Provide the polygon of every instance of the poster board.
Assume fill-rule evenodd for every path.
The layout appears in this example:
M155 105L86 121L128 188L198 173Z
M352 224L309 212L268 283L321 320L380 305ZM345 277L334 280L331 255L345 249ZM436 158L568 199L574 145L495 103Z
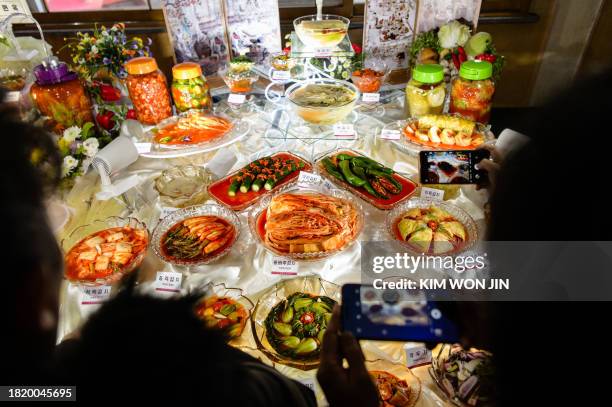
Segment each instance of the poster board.
M257 66L263 66L268 57L271 53L280 52L282 48L279 14L278 0L223 0L225 19L232 57L245 53Z
M451 21L462 19L471 24L474 30L477 26L482 0L419 0L418 10L417 25L416 33L426 32L441 26Z
M366 60L373 59L384 61L391 70L404 70L408 68L408 50L416 32L418 5L418 0L366 0L365 9L363 46Z
M229 62L229 54L230 50L225 23L222 0L161 0L168 33L174 51L175 63L190 61L201 65L205 75L214 75L221 69L225 68Z

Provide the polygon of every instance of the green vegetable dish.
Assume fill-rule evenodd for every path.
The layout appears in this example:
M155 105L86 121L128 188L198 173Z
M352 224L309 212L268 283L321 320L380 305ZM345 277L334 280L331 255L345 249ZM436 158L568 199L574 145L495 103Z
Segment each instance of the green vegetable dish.
M272 308L265 320L266 338L275 351L281 355L296 360L313 360L318 358L324 333L331 317L333 308L337 301L325 296L317 296L306 293L298 292L291 295Z

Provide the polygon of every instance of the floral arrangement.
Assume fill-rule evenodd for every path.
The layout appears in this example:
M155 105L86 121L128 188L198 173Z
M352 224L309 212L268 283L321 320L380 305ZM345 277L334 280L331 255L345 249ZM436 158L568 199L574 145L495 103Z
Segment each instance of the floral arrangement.
M100 140L95 136L94 123L88 122L81 127L75 126L70 127L64 130L62 136L57 138L57 145L60 153L63 158L62 164L61 175L63 180L72 180L85 173L93 158L97 153L100 147Z
M444 68L447 79L456 76L462 63L468 60L485 60L493 64L493 77L496 81L500 78L505 62L504 57L498 53L493 43L491 35L485 32L480 32L472 35L470 27L458 21L452 21L439 28L419 34L414 40L409 52L411 65L433 63L440 63Z
M68 41L67 47L72 50L72 61L81 77L89 82L99 78L109 76L123 80L127 75L124 65L131 58L151 55L150 48L152 40L147 37L146 42L138 36L128 39L125 33L125 26L122 22L114 25L109 29L103 26L99 30L96 26L92 34L79 32L75 38L63 40Z
M136 36L130 39L126 36L124 23L119 23L114 25L109 29L103 26L99 29L95 28L92 34L79 32L67 45L72 51L72 60L76 71L85 83L87 90L95 105L95 119L100 135L99 140L102 147L119 134L122 122L126 119L136 119L135 111L122 103L122 96L127 94L123 81L127 75L124 65L129 59L142 56L151 56L150 46L152 42L150 38L142 39Z

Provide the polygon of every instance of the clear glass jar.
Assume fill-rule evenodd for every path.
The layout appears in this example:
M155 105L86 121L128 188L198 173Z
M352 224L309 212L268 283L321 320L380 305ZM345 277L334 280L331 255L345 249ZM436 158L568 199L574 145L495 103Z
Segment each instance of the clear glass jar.
M204 77L203 77L201 68L199 64L191 62L185 62L174 66L172 70L173 74L173 80L171 90L172 95L177 111L184 112L193 109L210 111L212 107L212 101L209 90L209 87Z
M35 81L30 90L30 95L35 105L41 113L49 118L52 129L55 133L60 134L67 128L73 126L81 127L88 122L93 122L92 105L83 85L80 81L76 73L70 71L65 63L59 61L52 59L34 68Z
M451 91L450 112L459 114L465 117L484 124L489 123L492 104L492 100L495 90L495 84L492 78L492 64L486 61L466 61L461 65L459 76L452 81Z
M438 114L442 113L446 96L446 87L444 81L444 71L442 66L437 64L425 64L418 65L413 69L412 76L406 87L406 104L408 116L416 118L426 114Z
M156 61L152 58L148 57L140 57L129 60L125 65L128 75L126 82L130 98L136 112L137 119L143 124L152 125L156 124L172 115L172 106L165 76L158 68Z

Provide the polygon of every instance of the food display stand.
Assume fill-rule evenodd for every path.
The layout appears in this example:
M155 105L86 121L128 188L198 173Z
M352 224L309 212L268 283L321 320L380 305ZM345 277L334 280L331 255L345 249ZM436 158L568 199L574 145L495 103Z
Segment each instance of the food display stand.
M213 299L202 303L202 312L213 324L239 312L231 344L314 389L320 404L326 403L315 378L318 359L300 357L319 349L321 328L304 340L290 335L292 316L269 320L277 299L299 292L307 293L302 302L315 303L323 316L331 311L330 305L315 298L325 297L340 302L339 290L343 283L361 283L361 251L363 242L414 239L415 230L405 231L398 223L420 222L425 213L430 221L448 223L449 241L463 251L485 234L484 207L488 193L471 185L449 185L436 190L444 205L431 198L431 189L420 186L419 151L429 148L450 149L454 145L472 149L494 140L490 127L449 115L429 118L439 124L422 128L426 120L408 120L404 85L384 84L386 73L364 66L360 71L378 84L374 90L363 93L352 82L333 78L324 63L323 68L312 65L312 58L351 57L355 54L347 35L348 20L312 17L296 24L296 31L307 30L306 38L292 32L293 47L284 60L299 60L300 71L275 76L275 67L256 72L246 59L232 61L228 70L220 73L227 86L222 86L219 78L200 79L197 92L209 92L214 103L181 113L168 111L169 88L164 88L164 78L141 41L136 47L139 51L128 67L128 89L115 82L116 93L95 77L92 82L97 96L115 101L138 97L138 109L106 108L101 103L95 104L96 124L113 140L100 150L85 126L75 128L74 123L59 123L60 144L76 143L86 164L70 186L63 189L61 199L50 205L50 214L66 257L66 277L62 285L57 343L73 335L99 306L118 291L120 278L137 270L137 292L166 298L189 294ZM409 389L402 406L441 406L453 403L436 382L428 364L417 367L407 360L408 348L422 345L393 342L362 341L368 369L381 375L377 380L400 378ZM273 205L316 206L318 211L299 215L313 236L329 224L337 222L334 247L327 241L288 243L283 234L296 233L274 217L285 230L272 232ZM305 46L304 38L320 40L331 32L338 38L331 47ZM281 336L282 349L265 330L289 331ZM199 102L202 98L189 98L173 88L173 97L182 96L182 103ZM163 99L164 115L147 114ZM74 172L77 165L64 158L64 173ZM57 63L47 58L40 69L55 69ZM442 134L453 139L444 147L439 143ZM450 129L458 119L466 131ZM234 86L241 80L249 81L246 90ZM437 229L429 225L429 246ZM332 216L325 212L336 206L343 208ZM291 315L299 311L296 299ZM255 86L256 74L263 77Z

